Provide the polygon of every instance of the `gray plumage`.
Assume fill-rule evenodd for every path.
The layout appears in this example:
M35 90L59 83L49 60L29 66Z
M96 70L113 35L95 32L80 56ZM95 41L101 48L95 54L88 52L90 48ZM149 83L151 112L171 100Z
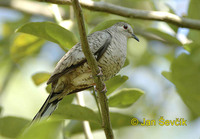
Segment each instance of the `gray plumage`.
M55 109L59 101L65 96L69 94L78 92L89 88L95 85L92 77L92 73L88 65L84 55L82 51L81 45L82 44L78 43L70 49L62 58L58 63L53 73L47 83L48 84L52 83L52 91L51 93L45 102L42 107L34 118L34 120L39 119L44 116L49 116ZM100 31L95 32L87 37L90 48L96 59L97 59L98 65L100 67L103 74L102 79L104 81L108 80L118 73L123 66L126 59L127 47L127 39L131 37L139 41L137 37L134 35L132 27L128 24L123 22L119 22L107 29Z

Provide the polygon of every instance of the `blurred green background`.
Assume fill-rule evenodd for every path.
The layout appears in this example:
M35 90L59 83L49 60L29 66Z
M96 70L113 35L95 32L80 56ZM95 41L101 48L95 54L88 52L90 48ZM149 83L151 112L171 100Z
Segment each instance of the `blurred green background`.
M90 33L99 24L104 25L115 20L126 20L134 26L134 32L140 38L140 43L130 39L128 42L128 65L121 70L118 77L114 80L110 86L121 86L113 93L109 97L113 95L118 90L125 88L137 88L145 92L132 106L128 105L124 108L111 107L109 111L119 113L119 115L112 115L113 119L120 119L121 114L127 115L124 119L124 123L116 123L114 130L116 139L130 139L128 138L153 139L159 138L168 139L189 139L187 138L199 139L200 135L200 54L200 31L185 28L181 28L174 25L163 22L132 19L110 14L83 9L87 32ZM52 11L52 5L48 3L42 3L31 0L1 0L0 3L0 101L0 139L16 138L20 133L26 124L32 119L44 102L48 95L45 82L49 78L49 73L53 72L55 65L68 49L72 47L79 39L77 27L77 23L74 21L71 8L67 5L59 6L63 21L59 24L74 33L67 33L56 29L54 25L43 24L40 31L44 33L39 38L19 32L28 32L19 27L30 22L44 22L48 21L56 23L56 19ZM105 0L103 1L126 7L145 10L165 11L189 18L200 19L200 0L122 0ZM148 126L131 126L130 117L137 117L141 122L143 118L151 120L154 119L158 121L161 115L166 119L171 120L176 120L176 118L184 118L187 122L187 126ZM66 126L62 133L66 138L79 139L85 138L83 133L79 131L75 132L82 126L75 120L66 120ZM34 131L32 134L38 133L40 128L46 138L64 138L58 130L61 126L56 122L44 124L38 128L38 132ZM95 100L89 91L83 91L84 97L87 108L97 111ZM100 139L105 137L103 130L96 130L92 133L95 139ZM51 38L45 38L45 27L50 31L55 32ZM56 137L46 137L51 131L56 133ZM72 102L76 104L76 98ZM18 33L14 32L19 28ZM120 85L115 85L121 81ZM69 100L72 101L70 96Z

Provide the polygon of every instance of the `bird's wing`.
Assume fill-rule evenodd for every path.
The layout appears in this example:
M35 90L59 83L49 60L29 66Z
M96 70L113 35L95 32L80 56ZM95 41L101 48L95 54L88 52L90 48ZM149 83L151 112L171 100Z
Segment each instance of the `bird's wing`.
M47 84L49 84L56 80L63 75L73 69L81 65L86 62L86 59L82 51L81 45L82 44L78 43L70 49L61 59L58 63L53 73L47 82ZM110 33L106 31L98 31L92 34L87 37L89 45L91 51L95 56L98 61L106 50L110 43L112 37Z

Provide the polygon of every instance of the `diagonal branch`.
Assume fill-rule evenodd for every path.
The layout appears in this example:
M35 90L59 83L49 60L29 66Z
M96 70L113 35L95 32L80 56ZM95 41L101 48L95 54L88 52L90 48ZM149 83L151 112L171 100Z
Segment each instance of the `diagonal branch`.
M55 19L58 24L60 24L63 20L60 12L59 9L58 5L54 4L52 4L51 3L50 8ZM82 121L83 126L84 130L85 136L86 139L93 139L93 137L89 122L87 121ZM77 103L82 106L85 106L85 104L82 92L76 94L77 99ZM74 7L70 6L70 9L72 9L70 12L70 16L71 14L70 18L73 19L74 17L74 13L73 8ZM65 135L63 135L63 138L65 139Z
M104 84L101 79L100 77L96 76L100 71L96 60L93 54L92 54L88 44L86 31L85 30L85 26L81 7L78 1L79 0L73 0L72 3L77 20L81 42L82 45L81 46L84 54L90 67L92 71L92 73L98 92L99 100L101 108L102 118L102 126L106 135L107 139L112 139L114 138L113 134L110 120L109 111L108 107L107 98L105 94L107 92L99 92L104 89Z
M200 20L196 20L187 18L180 17L174 14L168 13L169 12L155 11L150 11L133 9L120 6L104 2L96 2L89 0L81 0L80 2L81 6L85 8L90 10L104 12L113 14L125 17L137 19L152 20L161 21L169 23L171 23L177 26L182 27L200 30ZM49 2L59 4L71 4L71 1L69 0L39 0L45 2Z

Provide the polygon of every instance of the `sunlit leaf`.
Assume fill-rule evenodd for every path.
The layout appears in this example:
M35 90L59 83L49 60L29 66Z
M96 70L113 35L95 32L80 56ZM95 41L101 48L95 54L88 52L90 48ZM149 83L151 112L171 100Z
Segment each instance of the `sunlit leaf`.
M61 127L61 121L51 121L47 120L49 121L44 121L37 123L36 123L25 130L23 134L22 132L22 136L21 134L17 139L58 139L59 132L62 130Z
M114 129L116 129L128 126L132 126L131 123L131 119L135 117L119 113L110 112L110 117L113 130ZM82 127L82 123L79 121L73 120L66 126L65 131L66 136L72 136L79 133L83 133L84 132ZM102 130L101 126L98 124L91 122L90 121L90 126L92 131L98 130Z
M107 93L105 94L109 95L110 94L118 88L126 81L129 79L127 78L129 77L125 76L118 75L105 82L107 90Z
M57 24L50 22L31 22L24 25L17 29L17 32L21 32L37 36L37 37L45 39L51 41L60 45L63 49L67 51L69 49L74 45L76 44L77 40L73 33L62 27Z
M45 89L46 89L47 93L51 93L52 87L52 85L50 84L48 84Z
M32 77L33 82L38 86L39 85L45 82L50 78L51 74L46 72L41 72L34 74Z
M85 120L97 123L101 123L100 122L98 115L92 110L86 107L85 107L78 105L70 104L67 104L63 105L59 105L57 110L51 115L54 116L59 119L68 119L81 120L81 121Z
M3 136L10 138L16 138L29 122L29 120L17 117L13 117L9 116L8 117L4 117L0 118L0 135Z
M121 90L117 93L117 94L109 98L108 103L109 101L109 106L112 107L117 107L122 108L127 107L131 105L137 101L144 93L143 91L138 89L132 88L125 88Z
M182 46L183 44L174 36L172 36L162 31L155 28L149 28L145 30L148 32L150 32L160 37L170 44L177 45L178 46Z
M39 50L44 43L45 41L42 39L40 39L32 35L25 34L21 34L17 36L14 41L10 49L10 54L13 61L18 62L24 58L25 58L34 54L39 51Z
M198 115L200 115L200 108L199 110L200 102L200 84L199 86L200 80L200 54L199 56L200 51L200 47L199 46L192 50L190 55L186 54L181 54L178 58L174 60L171 66L171 72L165 72L162 74L176 86L178 92L182 99L185 103L192 111Z

